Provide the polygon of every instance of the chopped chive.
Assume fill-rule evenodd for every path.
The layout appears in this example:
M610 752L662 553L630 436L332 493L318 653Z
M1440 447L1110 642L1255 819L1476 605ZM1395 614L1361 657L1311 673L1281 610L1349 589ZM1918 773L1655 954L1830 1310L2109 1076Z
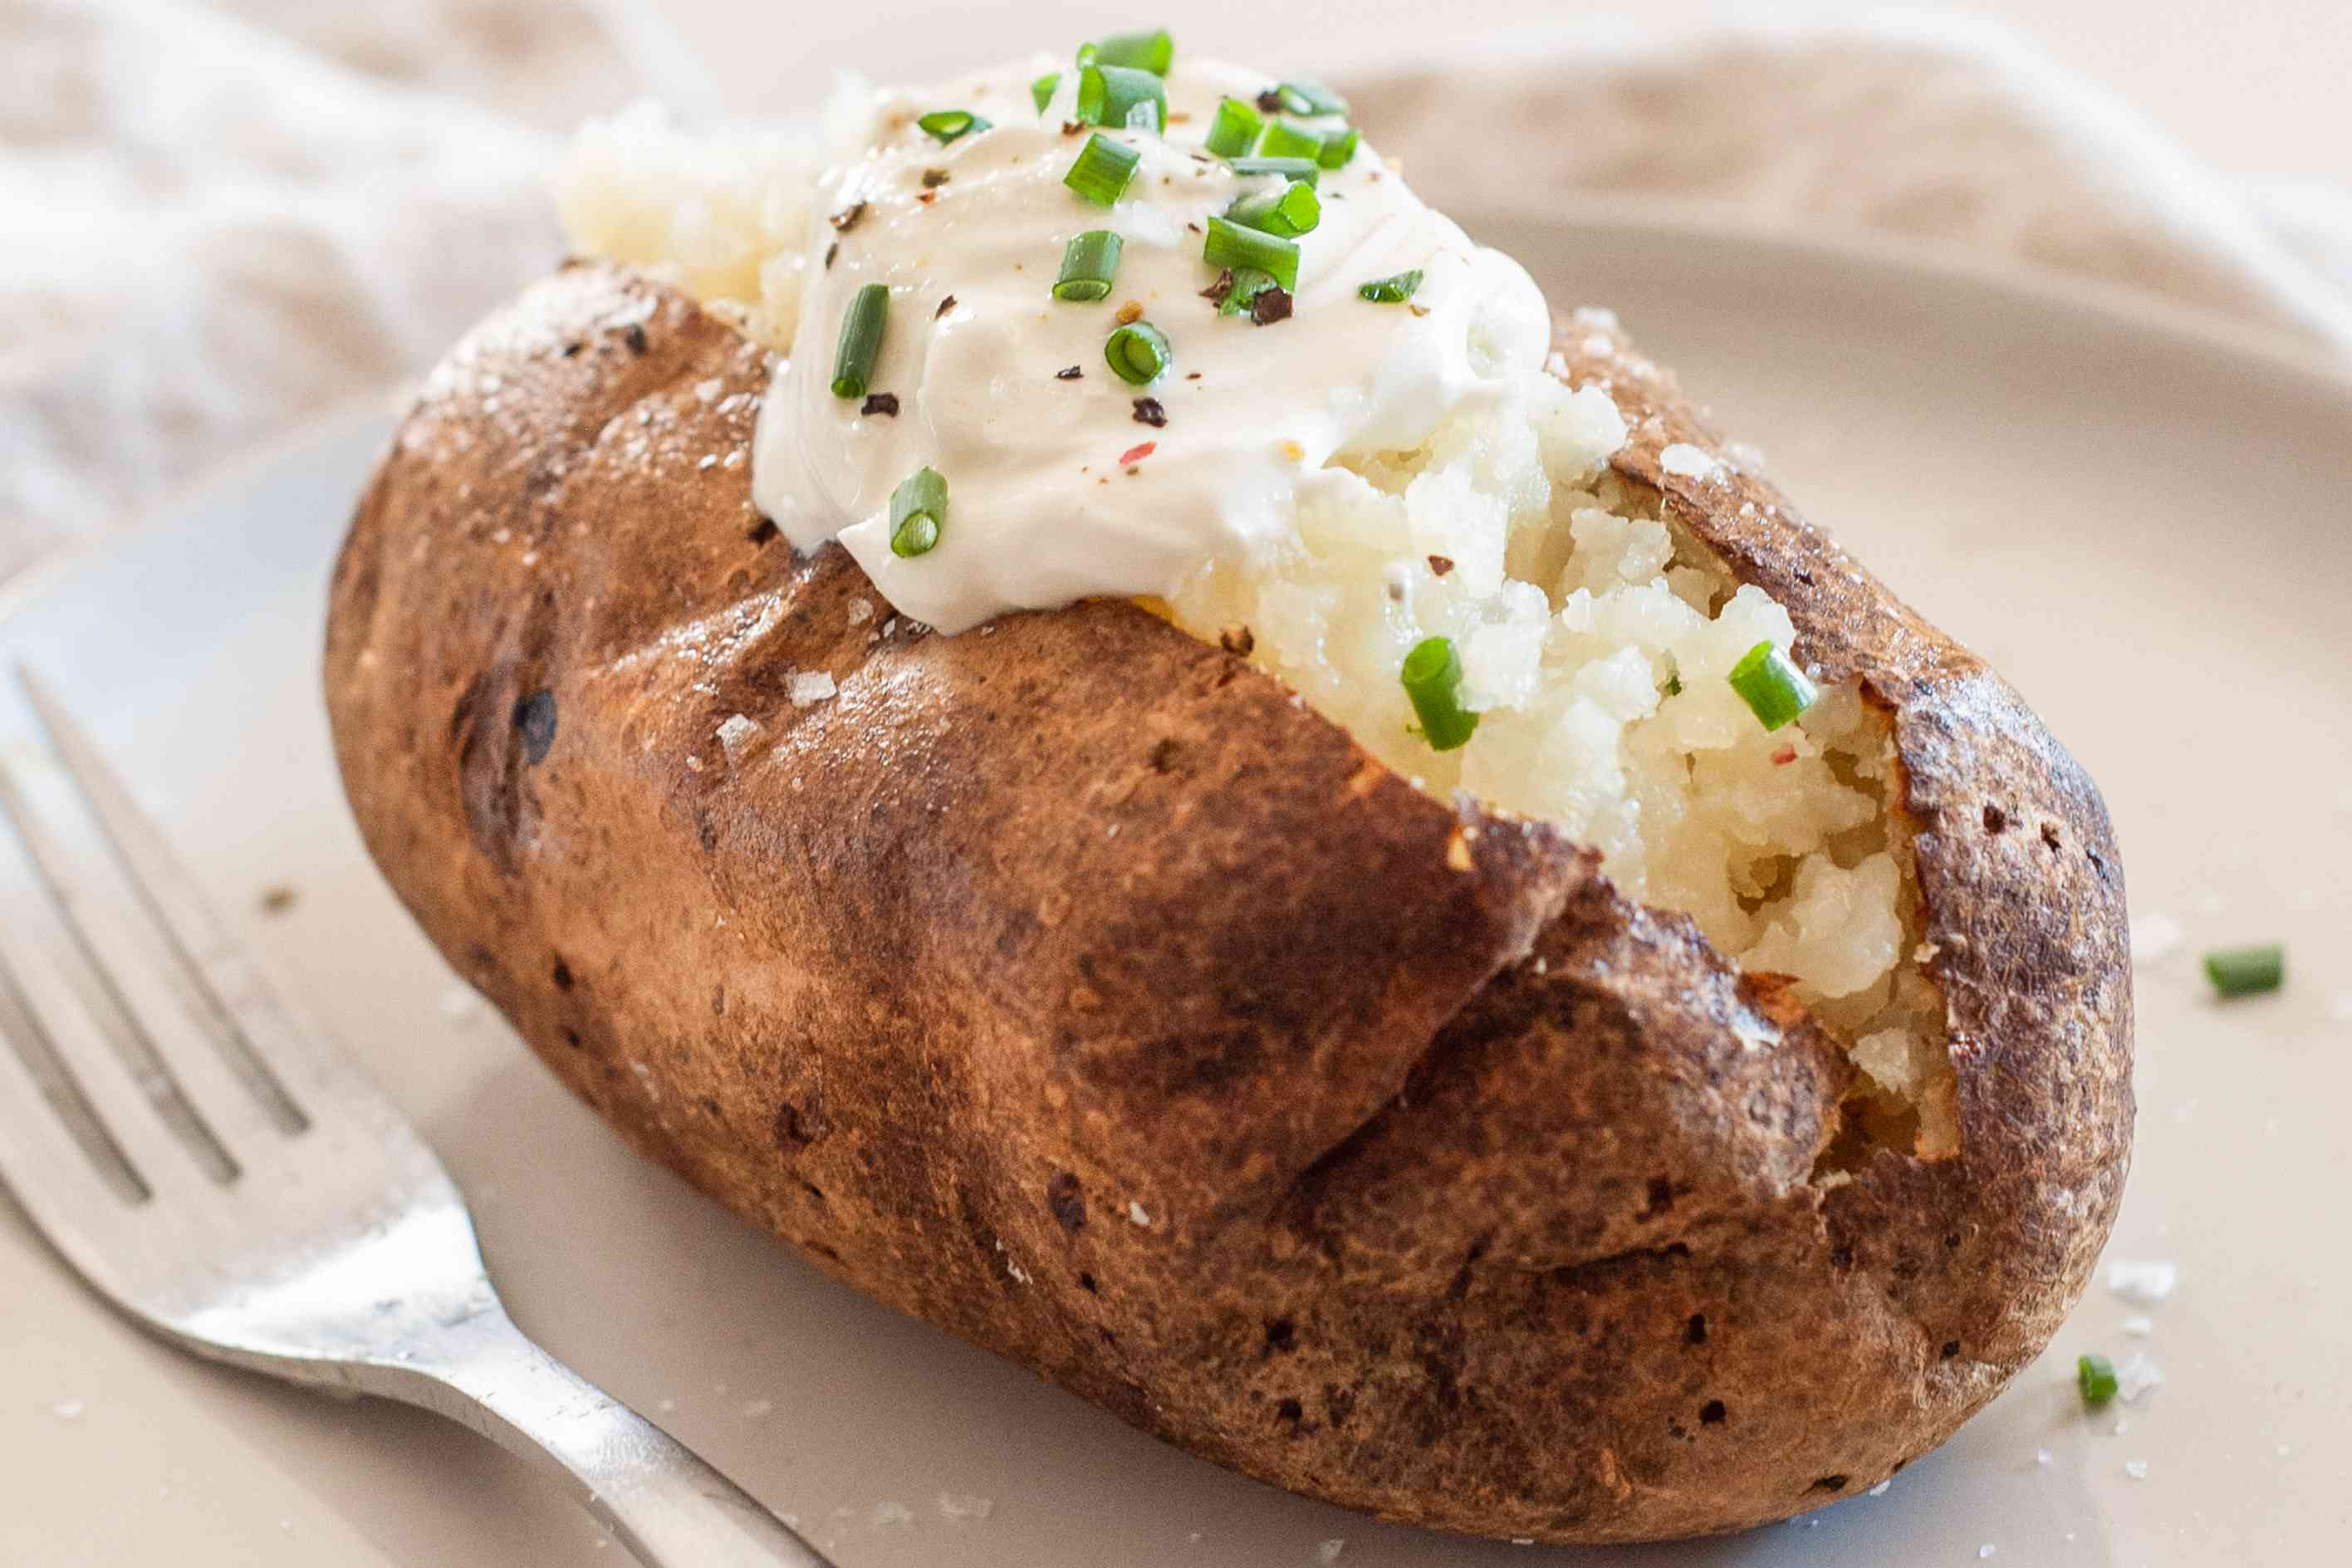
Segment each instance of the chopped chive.
M1240 197L1228 207L1225 216L1235 223L1276 236L1296 237L1313 231L1319 221L1320 205L1313 187L1301 181L1293 181L1276 191L1264 191Z
M1031 85L1031 91L1037 112L1042 116L1050 103L1061 79L1061 72L1055 71L1046 73L1034 79Z
M1299 251L1294 239L1246 227L1221 216L1207 218L1203 257L1208 265L1222 268L1254 268L1268 273L1287 290L1297 290Z
M1077 235L1067 242L1059 274L1052 290L1055 299L1075 302L1088 302L1101 300L1108 294L1116 278L1124 245L1119 235L1108 230L1093 230Z
M1222 99L1203 145L1206 152L1217 157L1234 158L1251 153L1264 127L1264 119L1250 105L1239 100L1228 97Z
M1106 360L1117 375L1132 385L1147 385L1164 373L1172 359L1172 347L1165 335L1147 321L1138 321L1119 326L1109 336L1106 344Z
M2096 1354L2083 1354L2077 1359L2077 1380L2082 1397L2086 1406L2095 1409L2105 1405L2114 1399L2119 1390L2119 1381L2113 1364L2107 1357Z
M966 110L943 110L921 115L915 123L942 144L951 143L964 135L992 129L992 122Z
M1369 281L1360 286L1358 291L1360 298L1368 301L1381 303L1400 303L1410 300L1423 279L1423 270L1416 268L1385 278Z
M1064 183L1084 198L1102 206L1114 205L1125 190L1139 161L1140 152L1098 133L1091 135L1065 177Z
M1088 66L1080 72L1075 115L1079 123L1160 132L1165 121L1165 87L1160 78L1149 70L1114 66Z
M1220 316L1251 313L1255 300L1263 291L1279 288L1272 275L1259 268L1244 266L1231 268L1221 274L1222 290L1217 297Z
M1360 141L1360 134L1356 127L1347 126L1324 133L1317 159L1321 167L1335 170L1343 168L1354 158Z
M2219 996L2231 998L2276 991L2284 984L2284 955L2281 943L2215 951L2207 953L2202 963L2209 980Z
M1444 752L1457 749L1470 741L1480 717L1461 706L1459 692L1464 674L1452 639L1442 636L1426 638L1413 647L1403 661L1400 679L1421 722L1422 732L1433 751Z
M835 397L846 399L863 398L882 343L889 303L889 289L886 284L872 283L862 286L852 299L841 324L831 389Z
M890 547L894 554L906 558L919 556L933 549L939 542L948 512L947 481L934 469L927 466L918 469L897 488L890 500Z
M1347 114L1349 108L1347 101L1322 84L1310 79L1298 79L1283 83L1277 89L1283 108L1288 112L1307 117L1317 117Z
M1733 667L1727 680L1769 732L1780 730L1804 711L1819 698L1816 686L1769 639L1751 647Z
M1276 121L1266 126L1259 145L1260 154L1274 157L1296 157L1319 163L1323 147L1323 139L1320 134L1282 121Z
M1320 167L1313 159L1298 157L1244 156L1229 159L1229 166L1234 174L1244 177L1275 176L1302 181L1313 187L1318 184Z
M1171 36L1164 29L1152 31L1112 35L1086 47L1081 52L1080 64L1098 64L1141 69L1164 78L1172 64L1174 47Z

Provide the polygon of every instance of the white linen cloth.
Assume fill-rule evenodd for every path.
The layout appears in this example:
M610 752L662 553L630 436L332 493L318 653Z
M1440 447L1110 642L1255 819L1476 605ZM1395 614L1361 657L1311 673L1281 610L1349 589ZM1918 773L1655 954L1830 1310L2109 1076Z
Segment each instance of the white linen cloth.
M470 321L557 259L562 246L541 181L570 123L648 92L706 111L716 99L693 58L629 0L429 0L352 8L305 0L0 0L0 582L61 543L119 523L163 493L328 406L421 370ZM1346 78L1358 118L1439 205L1493 208L1573 196L1702 205L1740 222L1865 234L2141 290L2352 356L2352 194L2308 184L2231 190L2104 93L1985 26L1900 13L1867 26L1720 27L1668 37L1592 25L1463 40L1455 56Z

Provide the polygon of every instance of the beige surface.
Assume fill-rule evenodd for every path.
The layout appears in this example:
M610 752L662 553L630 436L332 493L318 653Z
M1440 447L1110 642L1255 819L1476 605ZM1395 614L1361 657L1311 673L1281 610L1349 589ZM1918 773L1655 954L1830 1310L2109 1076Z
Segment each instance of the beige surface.
M733 0L647 0L701 52L732 103L771 109L796 106L826 85L842 61L894 79L918 80L1014 49L1050 47L1100 29L1107 16L1148 18L1177 29L1182 41L1214 36L1220 54L1257 58L1410 59L1421 46L1457 48L1467 38L1511 26L1621 16L1647 29L1695 26L1728 16L1863 17L1891 9L1883 0L1821 0L1813 5L1728 5L1720 0L1645 0L1638 5L1561 5L1555 0L1486 0L1474 6L1440 6L1424 0L1294 0L1271 7L1247 0L1198 0L1176 8L1106 5L1095 0L1021 0L988 6L960 0L877 0L870 5L745 6ZM2352 186L2352 129L2343 90L2352 62L2352 5L2328 0L1977 0L1945 10L2000 21L2088 80L2103 83L2223 174L2244 176L2305 175Z
M0 625L0 663L27 658L60 684L298 990L424 1124L477 1203L488 1254L520 1320L586 1373L650 1408L772 1504L801 1514L848 1568L1294 1567L1341 1540L1340 1566L1528 1563L1837 1568L1999 1561L2133 1567L2335 1561L2352 1495L2352 1354L2339 1323L2352 1264L2336 1242L2341 1105L2352 1084L2352 722L2340 685L2352 653L2339 585L2352 561L2352 383L2041 299L1831 255L1631 228L1533 234L1499 228L1559 299L1606 299L1766 454L1778 478L1924 609L2002 664L2101 780L2116 815L2137 910L2187 928L2181 949L2143 968L2140 1156L2112 1257L2178 1260L2182 1282L2143 1342L2121 1335L2128 1304L2096 1288L2045 1361L1950 1446L1871 1497L1741 1539L1635 1553L1528 1554L1381 1526L1265 1490L1166 1449L1003 1365L846 1295L625 1152L489 1019L446 1009L451 981L361 858L330 773L311 669L325 559L383 420L373 413L170 515ZM103 1314L0 1203L0 1562L10 1568L530 1566L612 1561L575 1513L475 1438L381 1405L342 1405L181 1360ZM2294 977L2284 995L2226 1007L2206 1001L2192 960L2203 944L2291 936ZM2149 1350L2169 1380L2115 1429L2080 1415L2065 1375L2076 1352ZM283 879L302 891L292 917L255 913L260 889ZM0 690L0 746L22 743L22 713Z

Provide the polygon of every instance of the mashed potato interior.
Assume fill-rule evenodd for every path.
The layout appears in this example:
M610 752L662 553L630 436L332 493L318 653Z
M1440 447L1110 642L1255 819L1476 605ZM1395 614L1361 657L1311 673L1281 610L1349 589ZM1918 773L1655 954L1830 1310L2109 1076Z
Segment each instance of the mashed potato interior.
M1758 641L1790 647L1794 632L1784 606L1731 574L1664 513L1660 496L1608 470L1628 432L1609 394L1538 371L1465 403L1418 447L1354 460L1302 504L1295 532L1249 558L1213 562L1166 602L1175 623L1210 642L1246 626L1254 661L1278 676L1396 771L1440 799L1464 789L1489 805L1555 822L1601 854L1605 869L1630 898L1688 914L1717 946L1751 972L1782 974L1850 1046L1865 1085L1832 1165L1884 1145L1938 1157L1958 1148L1941 1001L1920 971L1920 919L1907 843L1889 826L1892 738L1852 687L1832 687L1794 725L1768 732L1727 681L1731 666ZM647 108L583 132L559 182L559 202L576 248L662 274L768 345L790 353L818 137L687 134ZM1465 668L1464 700L1481 718L1467 745L1438 753L1419 734L1397 671L1413 644L1433 634L1453 638Z

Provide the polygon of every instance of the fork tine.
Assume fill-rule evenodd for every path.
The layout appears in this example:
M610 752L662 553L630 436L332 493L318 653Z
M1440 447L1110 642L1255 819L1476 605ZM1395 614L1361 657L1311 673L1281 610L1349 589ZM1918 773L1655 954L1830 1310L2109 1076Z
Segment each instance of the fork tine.
M127 1227L136 1223L136 1206L144 1201L144 1184L126 1177L137 1192L124 1190L100 1172L95 1157L84 1149L17 1048L28 1026L4 975L0 975L0 1184L10 1190L26 1214L79 1270L100 1287L112 1288L109 1257L118 1250ZM115 1147L108 1152L127 1173L129 1164Z
M161 1194L166 1187L210 1186L215 1173L165 1121L145 1088L139 1083L57 962L65 941L38 922L12 918L0 922L0 981L35 1034L34 1049L46 1043L59 1075L72 1086L150 1193ZM0 895L19 907L34 890L26 876L0 869ZM191 1184L184 1178L199 1172L205 1180Z
M289 1077L315 1077L323 1067L290 1013L102 757L45 684L20 665L18 678L74 784L101 827L133 889L167 939L172 953L212 1012L226 1039L218 1046L201 1039L184 1055L205 1059L197 1069L214 1079L215 1092L205 1100L253 1099L280 1131L296 1133L310 1126L310 1115L289 1090ZM232 1062L243 1094L220 1095L226 1074L211 1072L223 1048Z

